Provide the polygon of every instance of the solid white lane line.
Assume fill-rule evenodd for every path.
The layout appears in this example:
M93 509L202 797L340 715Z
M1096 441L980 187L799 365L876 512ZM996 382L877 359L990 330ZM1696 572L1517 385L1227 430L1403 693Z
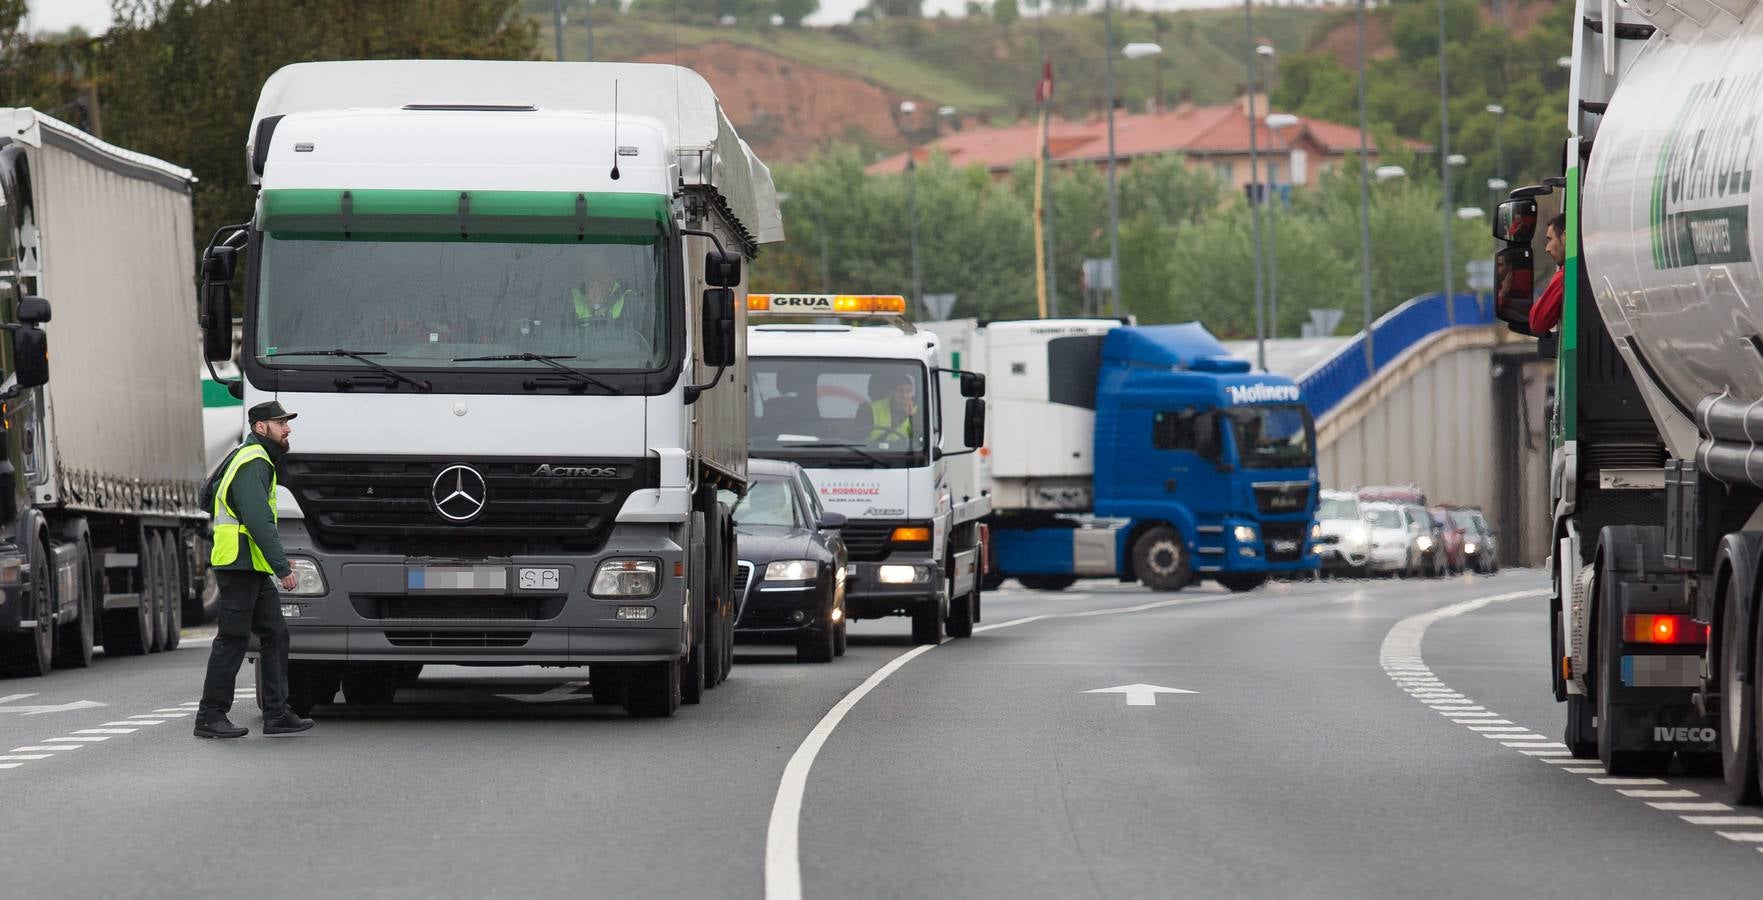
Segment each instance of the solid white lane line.
M849 712L860 700L907 663L940 645L919 645L896 656L837 702L802 741L787 763L779 783L767 828L764 880L765 900L800 900L802 892L799 844L801 808L807 780L816 757L827 740ZM1230 594L1195 596L1076 612L1035 615L973 628L976 634L1052 619L1071 619L1126 614L1165 608L1217 602Z
M0 755L0 761L29 761L50 758L52 754L18 754Z
M1625 796L1636 798L1695 798L1699 796L1696 792L1684 789L1619 789L1619 793Z
M1763 817L1740 815L1685 815L1679 817L1690 824L1705 826L1719 826L1742 827L1763 826Z
M1732 811L1732 807L1726 804L1718 802L1686 802L1652 801L1647 804L1656 809L1673 812L1709 812Z

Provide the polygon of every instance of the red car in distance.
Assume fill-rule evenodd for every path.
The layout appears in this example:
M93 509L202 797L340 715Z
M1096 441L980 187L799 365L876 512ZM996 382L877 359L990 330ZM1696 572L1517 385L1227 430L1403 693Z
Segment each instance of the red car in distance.
M1440 506L1429 510L1441 538L1444 554L1445 568L1448 574L1459 574L1467 570L1467 555L1466 551L1467 531L1453 522L1448 507Z

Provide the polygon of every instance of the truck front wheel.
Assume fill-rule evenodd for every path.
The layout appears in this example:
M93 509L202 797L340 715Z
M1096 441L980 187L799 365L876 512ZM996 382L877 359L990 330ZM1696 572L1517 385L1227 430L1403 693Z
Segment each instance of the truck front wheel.
M943 637L943 617L935 598L923 602L911 613L913 644L939 644Z
M1218 583L1234 593L1241 593L1255 590L1263 585L1267 579L1267 575L1260 573L1225 573L1217 576Z
M1016 576L1018 581L1023 587L1033 590L1057 592L1065 590L1075 584L1077 580L1076 576L1064 575L1040 574L1024 574Z
M1138 537L1133 546L1135 571L1140 581L1153 590L1162 591L1177 591L1185 587L1192 579L1191 563L1183 537L1173 526L1159 525L1147 530Z
M624 704L627 713L633 718L663 718L673 716L681 702L682 677L684 667L682 659L661 662L640 664L630 667L620 680L623 686Z

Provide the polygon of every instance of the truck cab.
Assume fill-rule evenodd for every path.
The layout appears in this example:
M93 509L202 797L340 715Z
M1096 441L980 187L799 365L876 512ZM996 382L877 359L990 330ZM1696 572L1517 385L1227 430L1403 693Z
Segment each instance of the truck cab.
M986 497L953 497L947 476L952 457L973 453L983 432L983 386L979 378L953 376L938 365L938 339L904 321L905 298L895 295L774 295L749 295L749 359L751 375L749 451L753 456L796 462L809 474L826 508L848 517L841 533L848 550L846 612L850 619L910 615L916 643L936 643L944 634L967 637L979 615L980 520L989 507ZM946 411L945 394L966 396L960 421Z

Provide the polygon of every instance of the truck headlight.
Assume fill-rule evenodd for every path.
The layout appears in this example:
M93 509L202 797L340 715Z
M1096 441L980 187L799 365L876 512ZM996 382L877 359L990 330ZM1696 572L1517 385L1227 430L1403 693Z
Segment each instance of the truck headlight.
M928 570L923 567L910 565L883 565L878 567L877 577L880 582L886 584L911 584L929 581Z
M1464 544L1465 554L1474 554L1478 553L1478 545L1473 541L1469 541Z
M658 563L651 559L635 559L615 558L602 561L596 570L590 591L592 596L605 598L626 597L646 597L656 593L658 582Z
M289 564L296 581L295 589L281 592L286 595L310 597L325 595L328 591L325 580L316 561L297 557L289 557Z
M1240 543L1248 543L1256 541L1258 536L1256 527L1247 525L1239 525L1234 527L1233 534L1236 541Z
M1313 523L1310 532L1310 537L1313 542L1322 540L1324 534L1320 523Z
M1416 546L1423 552L1431 550L1435 544L1431 537L1422 535L1416 539Z
M769 581L805 581L814 579L818 573L818 562L810 560L777 560L767 565L764 577Z

